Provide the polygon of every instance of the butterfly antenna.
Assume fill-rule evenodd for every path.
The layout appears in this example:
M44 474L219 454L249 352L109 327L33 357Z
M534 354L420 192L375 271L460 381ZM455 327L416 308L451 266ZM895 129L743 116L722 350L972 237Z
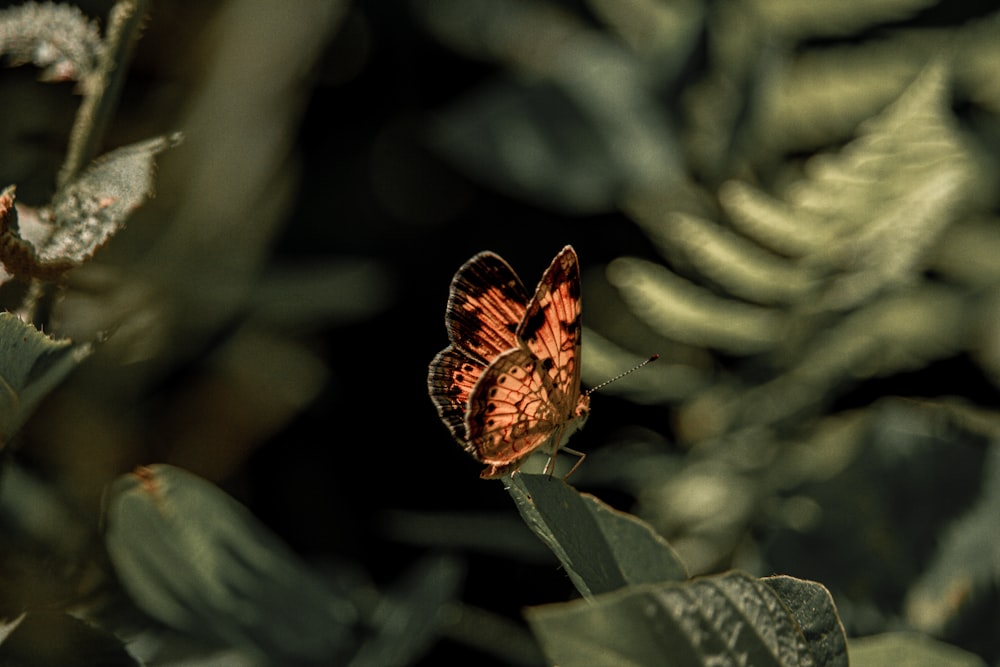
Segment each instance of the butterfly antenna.
M658 354L653 354L652 356L635 366L587 390L584 394L588 395L616 381L658 359L660 355Z

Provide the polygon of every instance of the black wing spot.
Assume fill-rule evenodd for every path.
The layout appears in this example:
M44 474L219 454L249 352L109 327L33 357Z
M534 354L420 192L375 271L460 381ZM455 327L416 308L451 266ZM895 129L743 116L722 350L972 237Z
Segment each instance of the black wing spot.
M515 280L510 280L501 284L501 291L509 300L518 301L523 299L522 290L517 281Z
M465 378L463 374L462 373L459 373L455 374L455 380L458 382L463 382Z
M526 339L535 337L535 335L545 323L545 318L543 310L539 309L524 321L524 329L522 335Z
M491 402L487 404L487 409L486 407L487 412L492 412L496 410L496 404Z
M546 371L551 370L555 365L554 361L551 357L547 357L542 360L543 367Z
M574 299L579 299L581 294L581 286L579 280L571 280L567 283L570 297Z
M456 397L461 394L461 389L458 385L452 384L447 391L447 395L451 397Z

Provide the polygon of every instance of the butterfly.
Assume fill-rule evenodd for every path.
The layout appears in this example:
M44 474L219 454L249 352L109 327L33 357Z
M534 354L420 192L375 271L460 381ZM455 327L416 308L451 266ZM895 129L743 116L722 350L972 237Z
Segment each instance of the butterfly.
M580 457L570 473L583 461L584 454L561 446L584 423L590 412L590 396L580 391L581 312L580 270L577 256L572 246L565 246L554 258L531 296L509 264L494 252L480 252L461 266L452 281L445 319L450 342L430 363L428 379L429 394L443 422L466 451L486 466L480 477L495 478L515 472L535 450L551 455L545 471L550 471L557 451L561 448Z

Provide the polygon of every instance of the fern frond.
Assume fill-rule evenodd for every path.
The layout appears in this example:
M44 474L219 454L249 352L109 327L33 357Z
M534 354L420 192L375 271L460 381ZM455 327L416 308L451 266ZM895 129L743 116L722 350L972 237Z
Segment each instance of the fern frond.
M769 30L790 39L805 39L846 35L885 22L902 20L931 5L935 4L936 0L890 0L874 3L863 0L823 0L807 2L799 2L795 0L750 0L748 4Z
M786 318L778 311L716 296L709 291L682 278L658 264L634 258L617 258L608 267L608 280L618 288L624 300L637 315L665 336L687 343L715 348L734 353L751 353L772 347L782 336Z
M774 254L706 219L681 213L673 213L658 221L635 215L635 220L665 255L690 264L692 269L721 287L734 296L762 305L790 304L799 300L815 286L815 279L807 268Z

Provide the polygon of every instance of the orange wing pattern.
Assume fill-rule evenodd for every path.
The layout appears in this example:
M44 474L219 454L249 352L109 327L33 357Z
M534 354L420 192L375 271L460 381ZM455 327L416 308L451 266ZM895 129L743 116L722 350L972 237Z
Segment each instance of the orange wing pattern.
M566 246L547 268L530 302L513 286L521 284L507 263L492 253L480 253L460 269L454 281L446 319L452 344L431 362L429 382L431 396L451 433L479 460L487 464L482 477L496 477L516 470L527 456L539 448L554 454L566 436L581 425L589 412L589 397L580 393L580 277L577 257L572 247ZM480 277L491 281L482 285Z
M430 364L428 383L430 395L442 419L453 435L466 449L476 453L466 437L465 416L473 387L490 362L503 352L517 346L515 332L525 312L528 296L523 284L508 263L494 253L482 252L470 259L458 271L452 281L446 315L446 326L451 344L439 353Z

